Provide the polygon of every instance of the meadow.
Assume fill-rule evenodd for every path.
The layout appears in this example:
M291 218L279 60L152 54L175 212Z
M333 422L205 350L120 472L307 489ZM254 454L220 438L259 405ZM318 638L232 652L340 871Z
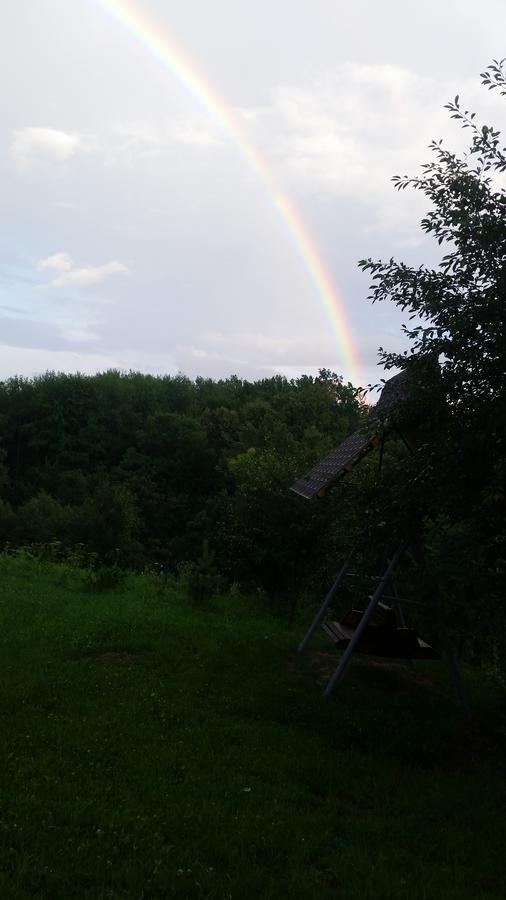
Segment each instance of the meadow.
M322 697L322 683L335 657L322 635L303 666L296 664L294 650L305 622L290 627L255 599L228 594L195 607L188 603L182 582L153 575L129 575L106 589L79 569L30 559L22 554L0 556L1 727L0 896L6 900L92 898L199 898L241 900L252 898L411 898L488 900L506 895L504 855L505 764L503 750L506 721L499 697L483 672L464 671L473 710L469 718L456 706L443 664L419 664L413 674L404 666L357 659L332 699Z

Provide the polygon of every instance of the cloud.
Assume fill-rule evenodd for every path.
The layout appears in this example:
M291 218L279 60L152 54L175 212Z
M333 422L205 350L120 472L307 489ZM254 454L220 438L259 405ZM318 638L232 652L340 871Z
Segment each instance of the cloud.
M18 171L22 173L29 170L38 164L62 164L74 154L80 146L81 140L78 134L65 132L51 128L31 127L26 127L13 132L10 148L10 154Z
M174 359L179 369L192 377L200 376L218 378L233 374L252 380L269 377L277 373L285 375L289 378L298 376L303 372L317 374L321 367L339 371L339 352L334 339L324 336L287 338L251 332L229 333L210 331L198 336L198 344L180 344L173 348Z
M69 201L59 200L55 200L52 204L54 208L65 210L72 210L76 209L76 204Z
M61 330L62 335L67 341L75 343L85 343L98 341L100 338L99 334L93 331L85 324L80 325L79 323L71 327L62 327Z
M220 358L226 363L239 363L257 367L258 369L280 365L291 365L299 368L324 365L320 360L331 361L337 351L335 340L331 337L311 336L306 335L288 338L284 336L250 332L239 332L226 334L218 331L209 331L199 336L199 347L194 346L180 349L191 350L192 357L201 359Z
M198 122L195 120L188 119L184 120L174 121L167 134L168 139L183 144L208 149L214 147L223 147L225 143L219 132L216 124L210 121L204 122L200 119Z
M88 266L71 269L56 277L51 283L53 287L60 288L69 286L78 287L85 286L102 282L112 274L120 273L127 274L129 271L127 267L118 261L112 261L98 266Z
M37 266L37 270L54 269L61 272L69 271L72 267L72 261L70 256L66 252L61 252L56 254L38 262Z
M373 213L370 224L391 229L401 226L422 203L410 195L409 205L398 199L393 204L392 174L415 173L427 155L425 150L431 139L449 135L454 146L455 131L443 106L452 92L451 85L429 75L423 75L404 67L387 64L363 64L348 61L302 83L279 85L266 106L237 111L252 142L259 147L281 183L288 191L313 197L334 198L367 204ZM468 94L466 82L461 91Z
M95 137L95 144L88 139L86 149L98 155L103 164L130 169L145 165L151 166L162 160L167 160L167 154L171 154L171 159L183 150L199 152L222 148L227 144L220 132L220 126L209 117L203 119L201 114L165 117L155 123L148 121L123 121L103 130L99 137Z
M167 354L140 353L132 350L110 350L106 349L102 352L88 352L84 349L74 350L54 348L33 347L3 343L0 347L0 380L11 378L14 374L32 377L48 371L65 372L78 372L88 374L114 369L125 371L141 371L156 374L176 373L178 368Z
M56 271L58 273L49 284L54 288L79 287L100 283L113 274L130 274L127 266L115 260L99 265L74 266L72 259L68 253L60 252L36 263L37 270L42 271L47 269Z

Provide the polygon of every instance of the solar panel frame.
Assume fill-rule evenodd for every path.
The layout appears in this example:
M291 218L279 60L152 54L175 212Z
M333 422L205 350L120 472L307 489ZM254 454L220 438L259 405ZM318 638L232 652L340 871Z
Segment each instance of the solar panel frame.
M360 432L356 432L348 437L321 460L305 475L295 481L290 490L306 499L310 499L326 490L330 484L351 470L354 464L376 446L379 441L379 436L364 435Z
M370 421L375 423L374 427L379 432L372 437L359 432L353 433L314 466L308 473L295 481L289 490L307 499L311 499L316 495L322 495L329 486L349 471L360 459L377 446L381 439L404 418L411 420L418 409L416 403L412 409L408 402L412 396L412 389L405 369L386 381L379 399L373 411Z

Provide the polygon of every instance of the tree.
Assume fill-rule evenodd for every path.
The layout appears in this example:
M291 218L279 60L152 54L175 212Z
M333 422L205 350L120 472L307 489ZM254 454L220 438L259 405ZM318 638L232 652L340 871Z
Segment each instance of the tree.
M506 291L506 193L500 182L500 175L506 171L506 148L502 147L500 133L491 126L477 124L474 111L463 110L457 95L446 107L463 128L471 130L472 140L468 152L462 159L444 147L441 140L432 142L433 160L422 167L423 173L417 177L395 176L393 180L398 190L410 187L423 192L433 206L423 219L420 227L448 249L437 268L413 268L391 258L387 263L361 259L359 266L373 275L370 299L374 302L388 299L410 314L411 325L402 327L412 343L410 354L401 355L380 349L380 357L386 367L405 367L425 356L440 357L443 383L451 412L474 430L484 429L494 457L498 456L504 435L498 427L504 417L506 338L504 323L504 303ZM506 97L506 75L503 61L493 63L481 74L482 84Z
M439 360L446 410L438 435L420 455L422 474L410 489L424 495L420 513L425 514L425 534L450 594L461 601L472 596L479 618L501 608L501 580L505 573L504 450L506 423L506 345L505 322L506 273L506 192L501 178L506 171L506 148L502 145L500 132L491 126L478 124L475 113L462 108L458 95L445 108L472 136L467 154L460 158L436 140L431 143L433 158L417 177L395 176L393 180L398 191L411 187L422 192L432 205L420 227L445 250L437 268L413 268L392 258L387 262L360 260L360 268L372 274L371 302L389 300L408 313L410 324L402 326L411 343L410 351L400 355L380 348L380 358L387 369L394 367L421 372L423 361ZM483 86L506 97L506 60L495 61L480 75ZM501 617L486 615L490 630L497 629Z

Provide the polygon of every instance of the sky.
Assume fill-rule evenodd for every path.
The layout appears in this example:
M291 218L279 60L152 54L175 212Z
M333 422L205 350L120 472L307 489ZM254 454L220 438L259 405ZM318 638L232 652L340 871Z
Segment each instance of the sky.
M394 191L393 174L415 174L430 157L428 142L442 136L447 145L461 151L464 137L443 107L456 94L487 123L501 127L505 110L499 98L481 88L479 74L492 59L506 56L506 5L503 0L401 2L397 0L254 0L2 0L0 20L0 378L37 375L48 370L91 373L111 368L187 376L264 378L280 372L290 378L328 368L357 385L380 380L377 348L403 349L402 314L390 304L373 305L367 300L369 279L357 268L359 258L399 258L410 264L437 264L438 252L418 227L427 204L419 193Z

